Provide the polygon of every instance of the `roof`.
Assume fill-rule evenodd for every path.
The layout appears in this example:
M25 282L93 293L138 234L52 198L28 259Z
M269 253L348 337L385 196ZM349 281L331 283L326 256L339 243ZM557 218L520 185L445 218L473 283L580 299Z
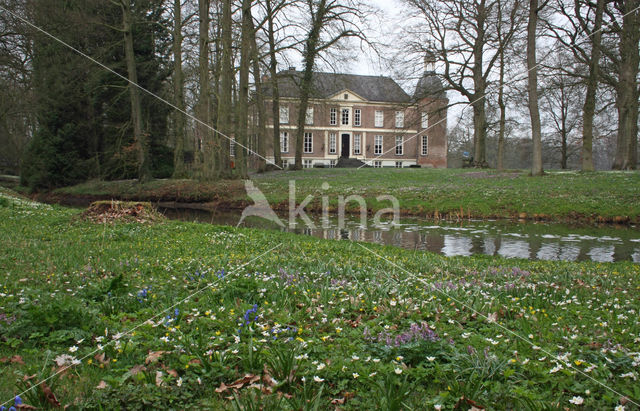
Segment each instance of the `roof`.
M311 92L311 98L325 99L345 90L349 90L368 101L399 103L411 103L411 98L391 77L315 72L313 76L313 84ZM302 78L303 72L294 70L287 70L279 73L279 93L281 97L300 98L299 88ZM267 88L265 95L270 95L270 89Z
M433 71L425 71L423 75L417 84L416 89L413 96L414 99L419 100L426 97L438 98L445 99L446 95L443 85L440 79L437 74Z

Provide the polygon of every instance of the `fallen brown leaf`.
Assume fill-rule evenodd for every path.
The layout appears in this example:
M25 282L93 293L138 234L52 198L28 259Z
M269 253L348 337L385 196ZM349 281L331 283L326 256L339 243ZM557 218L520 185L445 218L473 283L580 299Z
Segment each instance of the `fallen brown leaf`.
M156 362L163 354L170 353L167 351L149 351L148 355L145 360L145 364L150 364L148 363Z
M47 400L52 406L56 407L60 407L60 403L51 389L45 382L42 382L41 385L42 390Z

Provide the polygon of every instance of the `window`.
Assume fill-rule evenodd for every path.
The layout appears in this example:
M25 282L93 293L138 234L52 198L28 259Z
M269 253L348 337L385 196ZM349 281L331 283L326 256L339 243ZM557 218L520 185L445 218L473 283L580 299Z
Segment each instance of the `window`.
M336 154L336 149L337 145L336 142L336 138L337 138L335 133L330 133L329 136L329 154Z
M404 126L404 112L400 111L396 111L395 120L395 127L398 128L403 128Z
M381 168L382 166L382 162L380 161L374 161L373 163L373 167L376 168Z
M335 168L337 161L335 160L330 160L329 166L331 167L329 168Z
M235 138L232 138L230 141L230 157L235 157L236 153L236 145Z
M425 129L428 128L428 113L426 112L422 112L421 117L421 128Z
M303 160L303 168L312 168L313 165L312 160L310 160L306 159L308 160Z
M286 153L290 152L289 151L289 137L288 132L281 132L280 134L280 138L281 152Z
M383 136L377 134L374 138L374 155L378 155L382 154L383 150Z
M396 155L403 155L403 146L404 140L403 136L396 136L395 143L395 151Z
M287 159L283 159L282 162L282 167L283 169L287 169L289 165L289 161Z
M396 161L395 163L395 167L398 168L403 168L403 162L399 161Z
M353 141L353 151L354 155L360 155L361 153L361 135L359 134L354 134Z
M287 106L281 106L280 109L280 117L279 119L280 123L285 124L289 123L289 107Z
M425 135L423 135L421 139L422 144L421 145L421 154L424 156L428 155L428 137Z
M313 125L314 121L314 109L313 107L309 107L306 111L305 122L308 125Z
M383 127L384 125L384 115L383 111L375 111L375 127Z
M354 109L354 126L361 126L361 109Z
M347 100L349 97L349 95L345 93L344 95L344 99Z
M349 125L350 109L348 108L343 108L341 111L341 124L344 125Z
M331 108L330 111L330 125L337 125L337 108Z
M305 132L304 134L303 149L304 153L313 153L313 135L314 134Z

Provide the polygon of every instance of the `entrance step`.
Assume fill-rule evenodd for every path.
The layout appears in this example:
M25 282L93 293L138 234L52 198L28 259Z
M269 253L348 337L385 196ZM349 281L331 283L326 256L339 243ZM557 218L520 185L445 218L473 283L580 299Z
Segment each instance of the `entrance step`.
M351 168L370 167L370 166L358 159L353 158L341 157L340 157L337 162L335 167L338 168Z

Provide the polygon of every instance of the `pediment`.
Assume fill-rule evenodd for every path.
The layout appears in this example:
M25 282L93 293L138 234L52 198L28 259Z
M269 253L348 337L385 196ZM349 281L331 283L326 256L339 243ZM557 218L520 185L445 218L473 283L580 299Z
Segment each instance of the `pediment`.
M348 89L344 89L330 96L329 99L330 100L345 102L363 102L368 101L356 93Z

